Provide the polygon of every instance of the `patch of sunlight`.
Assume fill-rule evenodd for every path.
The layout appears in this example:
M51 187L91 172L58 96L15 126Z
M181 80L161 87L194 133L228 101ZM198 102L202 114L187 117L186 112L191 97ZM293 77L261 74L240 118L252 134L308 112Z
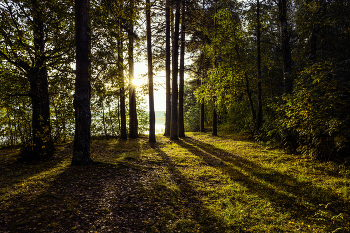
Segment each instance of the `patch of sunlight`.
M30 192L37 188L46 189L44 188L48 187L48 182L55 179L56 177L65 171L68 166L70 166L71 161L69 160L64 160L64 161L56 166L49 170L44 171L38 174L32 176L26 179L19 183L13 184L12 186L3 188L0 192L4 193L1 197L1 199L6 201L7 200L16 195L17 195Z

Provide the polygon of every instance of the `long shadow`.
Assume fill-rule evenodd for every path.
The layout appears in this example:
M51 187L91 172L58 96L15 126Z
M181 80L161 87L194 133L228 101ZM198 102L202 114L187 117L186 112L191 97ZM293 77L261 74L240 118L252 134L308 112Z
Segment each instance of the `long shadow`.
M98 162L88 166L69 167L56 178L45 191L33 197L18 198L18 203L6 212L0 214L5 217L0 221L0 231L3 232L74 232L106 232L110 231L115 232L144 232L147 227L147 221L156 217L158 207L150 201L144 196L140 187L139 181L142 174L138 171L123 165Z
M1 153L3 157L1 160L2 164L0 164L0 188L3 188L0 191L0 196L6 195L7 191L13 189L14 186L32 179L39 174L44 173L53 169L64 160L66 160L71 154L72 143L68 143L63 146L56 146L57 150L55 152L54 157L47 161L38 161L34 163L18 163L18 152L12 150L11 158L5 158L5 154L7 151L11 152L11 150L6 150L4 149Z
M277 170L265 168L238 155L233 154L214 146L195 139L188 137L177 142L179 146L185 148L195 155L201 158L207 165L218 168L230 176L232 180L238 182L249 189L250 192L258 195L272 202L277 209L282 212L289 212L294 218L310 222L310 213L315 213L321 204L333 203L327 209L333 217L341 213L348 217L348 209L349 203L338 196L320 187L312 185L310 182L297 180L295 177L277 171ZM311 205L305 205L302 203L310 203Z
M180 193L179 194L183 203L184 203L184 208L189 209L190 214L187 217L193 218L200 226L199 232L206 232L210 233L215 232L225 232L229 231L236 232L245 232L238 224L236 225L229 226L221 219L212 214L210 210L206 207L207 205L202 201L200 197L202 194L195 190L189 179L185 177L172 161L170 157L155 144L152 147L158 154L163 160L163 165L167 167L171 174L171 180L175 182L180 189ZM177 232L182 232L181 229Z

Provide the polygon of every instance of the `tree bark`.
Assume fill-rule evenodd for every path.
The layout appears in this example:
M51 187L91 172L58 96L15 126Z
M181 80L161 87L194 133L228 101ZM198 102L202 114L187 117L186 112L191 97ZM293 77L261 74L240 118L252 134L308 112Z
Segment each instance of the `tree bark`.
M249 81L247 74L245 72L244 76L245 76L246 87L246 91L250 105L252 117L252 121L255 125L256 119L256 113L254 107L253 101L252 99L252 95L250 90Z
M129 39L128 52L129 57L128 61L129 67L129 81L130 85L129 94L129 137L132 138L137 138L138 136L138 123L136 105L136 92L135 85L133 85L134 73L134 58L133 54L134 50L134 36L133 19L131 19L130 22L129 30L128 35ZM134 7L133 0L131 0L131 4L130 9L131 15L133 15Z
M314 64L316 61L317 49L317 44L319 33L321 28L321 24L319 20L320 20L320 15L321 17L324 10L324 8L325 0L321 0L320 3L321 5L319 9L316 13L316 17L313 17L317 20L318 20L314 25L312 31L310 41L310 54L309 59L312 64Z
M215 104L216 100L214 96L213 99L213 125L212 134L213 136L217 136L217 116Z
M260 40L261 35L261 31L260 14L260 4L259 0L257 0L257 66L258 72L257 70L258 76L258 84L257 82L258 88L258 107L257 120L256 129L258 132L262 124L262 85L261 66L261 38Z
M252 94L250 90L249 79L247 73L245 72L244 74L246 90L247 95L250 105L251 112L252 116L252 121L255 125L256 121L256 113L254 107L253 101L252 98ZM243 62L242 61L237 45L235 48L235 52L236 51L239 61L239 62Z
M120 104L121 124L121 134L120 138L125 140L127 139L126 120L125 98L124 78L124 73L123 60L124 62L123 55L123 40L122 35L119 39L118 44L118 65L120 84Z
M205 132L205 106L204 97L201 101L200 108L200 132ZM204 73L201 81L201 85L203 85L204 75Z
M90 66L89 55L89 46L90 38L88 24L88 18L87 11L88 5L87 0L75 0L75 20L76 42L76 76L74 100L75 118L75 132L72 165L85 165L93 163L90 157L90 143L91 139L90 130L91 122L90 99L90 93L91 89L90 84L89 64Z
M213 136L217 136L217 117L215 101L216 103L216 98L217 97L213 96L212 100L213 102L213 106L212 104L213 109L212 116L212 134ZM213 67L215 71L217 68L217 55L218 57L216 50L216 46L214 45L215 56L214 67ZM214 18L214 23L215 37L216 39L216 18ZM217 0L215 0L215 15L217 12Z
M150 122L149 133L149 142L156 142L155 133L155 120L154 103L153 82L153 74L152 53L151 32L150 7L150 0L146 0L146 9L147 39L147 44L148 64L148 77L149 97L149 118Z
M280 30L281 37L282 41L282 47L283 65L284 81L284 85L285 93L287 94L291 94L293 90L293 83L291 75L292 69L292 61L291 54L290 41L290 37L288 31L287 10L287 3L286 5L287 0L279 0L279 5L278 3L279 8Z
M204 97L201 101L200 108L200 132L205 132L205 126L204 128L205 118L205 108ZM205 12L205 0L203 0L202 3L203 8L203 12ZM204 73L201 81L201 85L203 85L204 75ZM203 44L202 54L203 56L204 46Z
M182 5L182 9L181 30L181 41L180 58L180 62L179 83L179 104L178 125L178 136L181 137L185 137L184 122L184 110L183 112L184 104L184 99L183 101L184 93L184 65L185 45L185 1L183 0L181 1Z
M179 43L178 45L179 39L179 32L180 10L180 5L179 0L177 0L176 3L175 24L174 40L173 53L173 57L172 84L172 117L171 122L170 139L174 140L178 140L178 130L177 123L178 113L177 109L178 105L178 88L177 84L178 84L177 80L178 74L178 55Z
M170 136L171 110L171 80L170 75L171 77L170 70L171 55L170 48L170 13L169 0L166 0L166 16L165 14L166 22L166 116L165 129L164 136Z
M48 88L47 71L45 61L45 51L44 28L43 17L42 13L39 9L39 4L37 1L33 1L33 25L34 23L33 32L34 40L35 60L34 65L30 70L29 68L28 76L30 84L30 94L32 106L32 147L27 155L29 160L45 159L50 157L53 155L54 147L51 135L50 114L50 109Z

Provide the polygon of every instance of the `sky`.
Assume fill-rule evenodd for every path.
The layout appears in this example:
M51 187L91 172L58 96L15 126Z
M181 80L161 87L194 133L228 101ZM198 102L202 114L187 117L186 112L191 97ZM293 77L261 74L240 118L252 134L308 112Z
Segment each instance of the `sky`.
M154 97L155 111L165 111L166 109L166 104L165 100L166 96L165 85L165 74L161 73L157 74L155 74L153 78L154 80L154 84L162 84L157 86L154 90ZM136 83L140 83L147 84L148 82L148 77L141 77L141 75L147 74L148 70L147 63L145 62L140 62L135 64L134 73L135 79L138 79ZM147 111L148 109L148 94L145 98L147 102Z

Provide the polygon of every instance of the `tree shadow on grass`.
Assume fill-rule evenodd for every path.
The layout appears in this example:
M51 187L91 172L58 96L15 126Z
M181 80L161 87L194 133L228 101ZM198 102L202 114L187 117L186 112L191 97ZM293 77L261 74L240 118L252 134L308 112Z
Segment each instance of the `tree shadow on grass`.
M0 178L0 194L2 201L7 196L11 195L11 192L15 192L19 190L18 185L27 186L27 183L31 183L35 182L43 177L49 176L50 170L55 170L57 165L68 159L71 155L70 151L72 147L72 143L68 143L63 146L56 146L57 149L54 155L50 160L44 161L39 161L31 163L20 163L18 159L19 155L17 150L5 150L1 151Z
M1 224L0 231L19 232L38 232L42 231L49 232L105 232L109 231L118 232L144 232L147 227L147 221L155 217L157 213L157 207L143 195L140 182L143 173L139 171L129 167L124 164L114 164L98 162L88 166L67 167L65 171L58 175L46 190L34 196L27 196L24 198L18 198L18 204L9 209Z
M199 157L208 165L219 169L230 176L231 180L233 180L248 188L249 192L258 196L271 202L277 211L284 213L289 212L294 219L298 219L305 222L311 222L315 221L315 214L321 206L331 203L327 208L329 214L329 218L323 216L329 224L326 230L333 230L339 227L344 227L344 222L333 221L331 218L337 216L341 213L345 220L349 217L349 203L337 195L325 189L314 185L306 180L301 181L292 176L273 169L263 167L243 157L218 148L210 144L191 138L187 138L178 141L177 144Z
M174 231L179 232L209 232L207 233L216 232L227 232L227 230L234 232L244 232L239 225L229 226L221 219L216 216L208 209L206 204L200 199L202 194L195 190L189 179L185 177L182 173L172 161L170 157L160 148L155 143L152 147L158 154L163 160L163 164L168 170L170 172L171 180L176 183L180 190L178 194L175 194L175 198L179 198L181 201L176 202L174 206L174 212L178 212L180 216L176 216L175 218L178 225L173 227ZM180 212L180 209L185 210Z

